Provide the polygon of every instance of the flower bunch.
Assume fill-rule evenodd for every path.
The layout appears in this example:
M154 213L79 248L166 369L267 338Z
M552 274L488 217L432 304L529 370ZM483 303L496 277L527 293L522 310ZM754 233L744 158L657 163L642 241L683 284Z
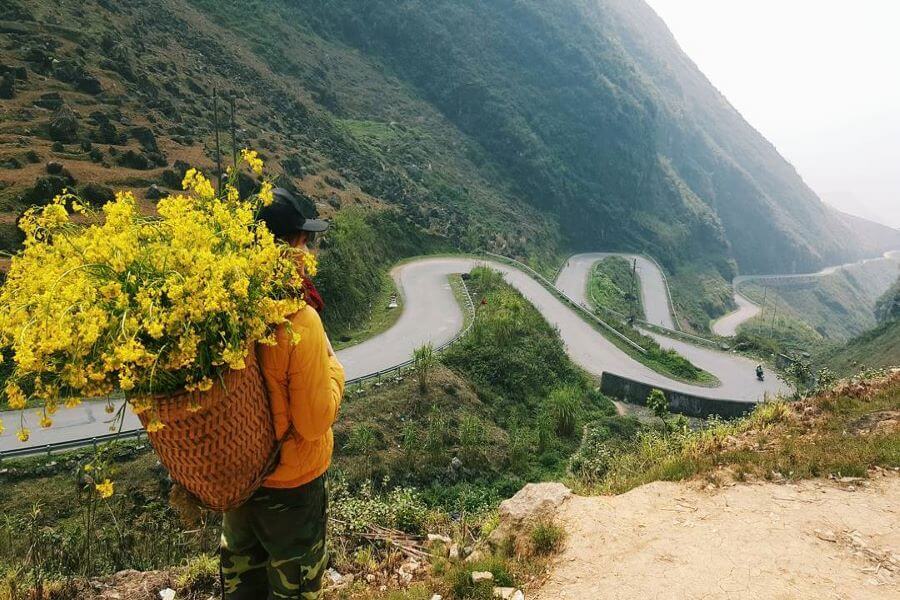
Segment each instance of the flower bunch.
M208 390L225 369L242 369L253 342L274 343L274 329L303 306L296 256L255 219L258 208L272 202L272 184L266 181L258 193L241 199L234 169L219 194L203 174L191 168L183 179L184 192L159 200L156 217L142 214L131 192L121 192L97 214L84 207L77 197L65 191L46 206L29 210L19 222L26 237L23 250L12 258L7 280L0 289L0 349L15 362L4 391L11 408L24 408L29 401L40 405L41 426L49 426L59 405L74 406L84 397L106 396L117 391L124 392L137 412L154 411L154 397L180 390ZM254 151L244 151L244 160L255 172L262 172L262 162ZM150 430L165 426L152 413ZM73 222L72 213L83 213L86 217ZM18 437L28 439L23 422Z

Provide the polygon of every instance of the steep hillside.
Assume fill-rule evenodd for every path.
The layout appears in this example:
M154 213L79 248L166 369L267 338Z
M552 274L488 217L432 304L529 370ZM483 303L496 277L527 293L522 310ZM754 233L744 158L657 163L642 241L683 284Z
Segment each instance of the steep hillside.
M826 275L811 277L751 280L740 285L741 292L761 306L765 305L761 314L746 325L751 327L756 323L770 323L773 318L786 317L806 324L820 336L831 341L844 341L878 325L879 302L886 303L883 296L897 279L899 262L888 259L883 259L849 265Z
M900 365L900 278L894 284L876 303L876 315L879 325L853 338L841 347L825 351L819 360L841 376L853 374L863 368L873 368L894 367Z
M6 0L0 10L0 27L6 40L0 51L0 194L4 247L15 247L14 219L26 204L43 200L64 185L77 185L98 202L114 187L131 187L152 201L156 186L174 188L187 164L213 167L213 89L236 96L238 144L259 147L286 185L298 187L326 215L355 204L394 213L396 218L466 249L486 247L548 265L566 249L618 248L647 251L661 258L672 271L689 267L729 280L737 264L742 272L808 270L900 243L898 232L847 219L823 206L788 163L729 106L677 46L664 25L643 2L619 0L560 2L497 0L478 2L391 0L310 2L181 0L53 2Z

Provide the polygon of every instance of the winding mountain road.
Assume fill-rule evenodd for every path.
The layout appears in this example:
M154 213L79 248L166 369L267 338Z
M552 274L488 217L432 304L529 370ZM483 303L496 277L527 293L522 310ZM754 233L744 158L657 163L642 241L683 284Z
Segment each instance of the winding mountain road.
M715 334L726 337L736 336L738 326L759 314L762 308L739 292L740 285L748 281L787 281L793 279L822 277L830 275L844 269L849 269L873 262L887 261L900 266L900 251L889 251L879 257L869 258L845 264L827 267L815 273L785 274L770 274L739 276L734 278L732 284L735 303L739 305L737 309L721 317L712 324L712 330Z
M394 268L391 273L404 297L404 311L392 328L362 343L338 352L349 379L388 369L409 359L414 349L428 342L438 346L452 339L463 327L464 317L447 279L452 274L468 272L477 265L487 265L503 273L506 280L523 294L559 332L573 361L598 377L606 371L669 389L698 396L739 401L759 401L767 394L788 392L790 387L772 375L764 383L756 380L753 373L754 363L743 357L698 346L649 331L643 332L654 337L662 346L673 348L701 368L717 376L722 385L713 388L692 385L665 377L630 357L583 320L581 316L526 272L499 262L465 257L436 257L414 260ZM32 447L107 434L110 420L102 402L86 402L77 408L59 411L50 429L32 428L31 438L24 445L15 438L20 416L17 412L1 414L8 430L0 436L0 451ZM623 255L630 260L637 259L643 300L648 322L671 328L673 323L664 276L653 262L641 256ZM594 253L572 256L559 274L556 284L559 290L578 302L587 305L586 291L592 264L610 254ZM129 410L122 430L139 429L139 421ZM38 419L29 414L29 422L35 423Z

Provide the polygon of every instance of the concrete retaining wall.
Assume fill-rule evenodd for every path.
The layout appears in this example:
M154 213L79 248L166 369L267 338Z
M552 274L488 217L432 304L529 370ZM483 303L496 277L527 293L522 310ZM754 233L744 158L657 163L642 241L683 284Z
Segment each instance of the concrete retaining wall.
M658 388L664 392L669 402L669 408L671 412L695 417L706 418L715 415L726 418L734 418L742 416L752 410L756 404L749 402L707 398L695 396L662 388ZM612 373L604 372L601 378L601 390L605 395L635 404L645 405L647 398L654 386L629 379Z

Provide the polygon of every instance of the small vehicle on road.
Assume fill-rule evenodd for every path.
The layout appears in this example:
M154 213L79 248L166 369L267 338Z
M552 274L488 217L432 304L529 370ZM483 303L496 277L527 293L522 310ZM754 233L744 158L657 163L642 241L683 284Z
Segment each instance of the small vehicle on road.
M764 372L763 368L761 364L758 364L756 368L756 376L759 381L764 381Z

